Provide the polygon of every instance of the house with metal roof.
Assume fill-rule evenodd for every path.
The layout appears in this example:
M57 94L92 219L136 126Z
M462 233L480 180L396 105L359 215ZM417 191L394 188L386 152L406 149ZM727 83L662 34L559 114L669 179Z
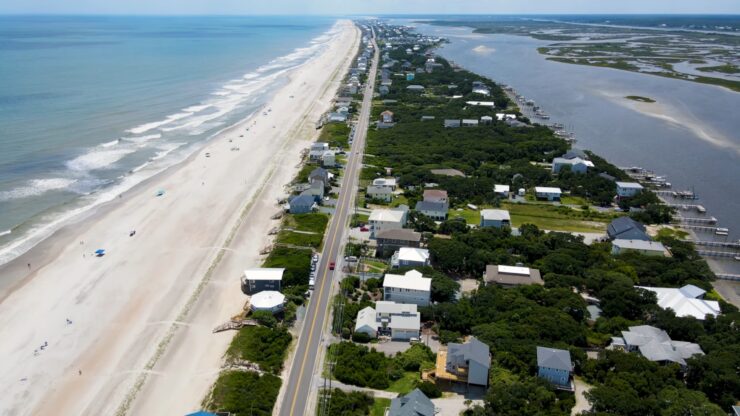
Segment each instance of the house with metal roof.
M418 201L415 207L416 211L430 218L435 221L442 221L446 220L448 214L449 206L447 202L439 202L427 201Z
M378 232L391 229L402 229L406 224L408 211L401 208L395 208L393 209L378 209L372 210L369 217L370 233L370 237L373 239Z
M612 249L611 251L613 255L617 255L629 252L636 252L644 255L663 256L669 256L669 252L662 243L654 241L642 240L616 239L612 241Z
M419 306L426 306L430 304L431 290L431 283L432 279L423 277L422 273L415 270L410 270L403 275L389 274L384 275L383 286L384 300L400 303L415 304Z
M391 265L393 268L410 267L425 267L430 265L430 252L426 249L410 247L402 247L391 257Z
M463 344L457 343L448 343L447 348L439 351L437 357L437 363L435 371L435 378L439 379L466 383L476 385L487 386L491 360L489 346L473 337L471 337L468 342Z
M415 304L403 304L390 301L377 301L375 308L367 307L358 312L355 328L355 332L363 332L374 338L378 336L389 336L395 340L408 340L419 336L421 324L420 315Z
M442 202L446 203L449 202L448 198L448 194L446 190L436 189L426 189L423 193L423 200L430 202Z
M568 390L574 390L571 380L571 376L573 371L573 366L570 355L570 352L566 350L537 346L537 354L538 376L552 383L556 388Z
M685 360L695 355L702 355L704 354L699 345L694 343L681 341L673 341L666 332L658 328L647 325L629 327L629 330L621 332L621 337L612 337L612 342L609 348L617 349L621 349L628 352L638 352L646 358L651 361L662 363L677 363L683 367L687 366Z
M646 234L646 229L644 225L628 217L625 216L617 218L610 222L607 228L607 235L612 240L620 239L631 240L642 240L649 241L652 239Z
M510 189L510 185L499 184L495 184L494 187L494 192L497 196L505 198L509 198Z
M252 294L267 290L278 291L281 289L281 284L285 268L252 268L244 271L244 273L241 280L243 293Z
M560 201L561 196L563 191L558 187L535 187L535 195L537 199L542 199L550 201Z
M544 285L544 282L540 276L540 270L527 267L499 265L487 265L484 280L487 285L494 284L505 287L514 287L524 285Z
M309 213L316 209L317 205L315 197L312 195L298 195L289 200L289 210L291 214L300 214Z
M624 182L618 181L615 182L616 186L616 193L619 198L628 198L636 195L643 190L643 186L641 184L634 182Z
M703 321L707 315L717 316L721 313L718 301L706 300L703 298L706 291L696 286L688 284L680 288L671 288L651 287L638 286L636 287L656 293L657 303L662 309L672 309L677 317L685 317L690 316Z
M553 159L552 168L552 173L559 173L565 166L569 167L570 171L574 173L586 173L589 167L594 167L593 162L577 157L569 159L561 157L557 157Z
M505 210L497 209L485 209L480 211L480 228L489 227L501 228L506 227L511 227L511 221L509 211Z
M392 199L393 193L393 189L387 186L383 186L369 185L366 190L366 195L370 198L384 201L389 203Z
M417 388L404 396L400 396L391 400L391 405L387 412L386 416L435 416L435 407L433 402L420 390Z

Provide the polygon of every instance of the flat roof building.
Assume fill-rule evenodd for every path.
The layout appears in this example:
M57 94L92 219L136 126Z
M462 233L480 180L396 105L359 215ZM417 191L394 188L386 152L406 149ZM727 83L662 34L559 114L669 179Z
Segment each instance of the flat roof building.
M523 285L545 285L541 277L539 269L534 269L527 267L499 265L487 265L484 279L486 284L496 284L505 287L513 287Z
M430 303L432 279L423 277L422 273L415 270L411 270L402 275L386 274L383 281L384 300L402 303L415 304L421 306L426 306Z
M242 290L249 295L263 291L277 291L281 290L281 283L285 268L252 268L244 271L242 279Z

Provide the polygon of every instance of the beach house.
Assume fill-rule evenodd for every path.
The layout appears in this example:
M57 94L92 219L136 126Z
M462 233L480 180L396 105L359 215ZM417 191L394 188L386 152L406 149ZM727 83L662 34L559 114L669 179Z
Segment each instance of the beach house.
M449 206L447 202L418 201L414 210L430 218L435 221L444 221L447 217Z
M420 390L417 388L404 396L400 396L391 400L390 406L385 416L435 416L436 412L434 403Z
M370 237L375 238L376 234L382 231L392 229L402 229L406 224L408 211L399 207L395 209L378 209L372 210L369 217L370 233Z
M262 291L255 294L250 298L250 309L255 312L260 311L266 311L274 314L279 312L283 309L285 301L285 296L278 291L266 290L267 291Z
M557 157L553 159L552 168L552 173L559 173L564 167L568 167L571 172L576 173L586 173L588 169L594 167L594 165L592 161L582 159L578 157L572 158Z
M624 182L618 181L615 182L616 186L616 191L618 198L627 198L635 196L643 190L643 186L641 184L634 182Z
M622 239L616 239L612 241L612 248L611 252L613 255L617 255L629 252L636 252L644 255L659 256L669 256L669 252L662 243L653 241L637 239L638 240Z
M628 217L625 216L617 218L610 222L607 228L607 236L612 240L622 239L623 240L642 240L649 241L652 239L646 234L646 229L644 225Z
M536 350L538 370L538 376L550 382L555 387L559 389L572 390L574 389L571 379L573 369L573 365L571 359L570 352L566 350L537 346Z
M311 195L302 194L289 199L289 212L292 214L303 214L311 212L318 207L315 197Z
M642 286L636 286L639 288L650 291L656 294L658 306L664 309L672 309L677 317L693 317L699 320L705 320L707 315L718 316L721 312L718 301L708 300L704 299L704 295L706 291L696 286L690 284L679 288L650 287Z
M397 251L395 252L391 259L391 265L393 268L410 267L425 267L430 265L430 254L428 250L416 247L402 247Z
M411 270L402 275L390 274L386 274L383 281L384 300L402 303L415 304L419 306L426 306L430 304L431 288L431 283L432 279L423 277L422 273L415 270Z
M494 194L497 196L508 199L510 191L510 185L496 184L494 186Z
M439 380L444 380L482 386L488 386L489 371L491 364L490 349L486 344L472 337L464 344L449 342L446 348L443 347L438 351L435 372L435 378Z
M319 161L324 153L329 150L329 145L325 142L317 142L312 144L309 153L309 161Z
M397 182L395 178L378 178L374 179L372 184L375 186L383 187L387 187L391 189L391 190L395 190L397 185Z
M336 157L334 152L329 150L327 150L322 154L321 161L323 167L335 167L336 165Z
M311 184L318 182L322 183L325 187L329 187L330 185L331 174L326 169L320 168L316 168L309 173L308 179Z
M461 126L461 121L458 119L445 119L444 122L444 127L447 128L457 128Z
M535 195L537 199L545 200L550 201L560 201L562 193L561 189L558 187L535 187Z
M429 202L435 202L448 203L448 194L446 190L434 189L428 189L423 192L423 200Z
M393 123L394 121L394 113L388 110L384 110L380 115L380 120L384 123Z
M419 93L424 91L424 87L421 85L410 85L405 88L410 92L419 92Z
M247 294L252 294L264 291L281 291L281 284L285 268L252 268L244 271L241 281L242 285L242 291Z
M408 229L388 229L377 233L375 236L376 242L376 255L380 257L386 257L391 255L402 247L420 247L421 238L421 234L415 231Z
M539 269L533 269L528 267L500 265L487 265L484 277L484 280L487 285L494 284L504 287L514 287L524 285L545 285L541 277Z
M505 210L497 209L485 209L480 211L480 228L491 227L499 228L506 227L511 227L511 221L509 211Z
M687 365L685 360L695 355L703 355L704 353L698 344L684 341L673 341L665 331L655 327L647 325L630 326L627 331L621 331L621 336L612 337L612 342L608 348L638 353L648 360L664 364L671 363L677 363L684 369Z
M489 116L485 115L487 116L482 116L480 119L480 124L485 125L491 125L493 121L493 117Z
M379 186L371 185L367 187L366 192L367 197L372 199L381 200L385 202L389 202L392 200L393 192L392 188L384 186Z
M375 307L367 307L359 311L356 319L355 332L359 332L364 333L373 338L380 336L388 336L395 340L409 340L412 338L418 338L421 324L420 319L420 315L415 304L402 304L390 301L377 301Z

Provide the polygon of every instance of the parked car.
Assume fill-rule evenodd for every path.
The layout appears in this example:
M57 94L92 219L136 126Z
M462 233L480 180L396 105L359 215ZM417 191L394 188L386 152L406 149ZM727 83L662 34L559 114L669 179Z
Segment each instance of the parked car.
M366 226L362 226L360 229L361 232L368 232L369 230Z

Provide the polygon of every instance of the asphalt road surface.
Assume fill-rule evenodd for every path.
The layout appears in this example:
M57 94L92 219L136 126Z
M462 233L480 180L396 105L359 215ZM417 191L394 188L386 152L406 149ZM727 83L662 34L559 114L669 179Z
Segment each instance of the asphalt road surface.
M369 121L379 53L377 46L373 38L374 56L368 76L361 110L356 127L353 143L349 159L347 163L335 212L331 219L326 237L326 244L317 271L317 280L298 341L294 359L280 407L279 415L309 415L314 413L313 409L307 409L311 392L311 383L318 359L323 331L329 317L331 286L334 281L334 271L329 269L329 263L335 262L339 265L338 257L342 248L343 234L346 230L349 216L353 211L355 192L362 163L362 158Z

